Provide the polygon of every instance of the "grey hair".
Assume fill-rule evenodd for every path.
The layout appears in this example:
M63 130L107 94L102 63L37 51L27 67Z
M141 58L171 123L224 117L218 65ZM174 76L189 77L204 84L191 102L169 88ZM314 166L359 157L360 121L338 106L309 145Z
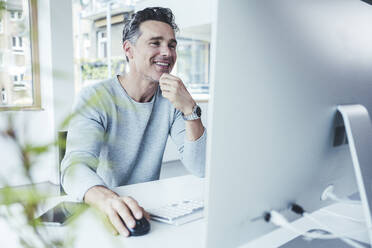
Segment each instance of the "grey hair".
M135 13L132 18L127 20L124 25L123 32L123 40L122 38L123 44L127 39L131 44L135 44L138 39L142 33L141 34L140 28L140 24L146 21L151 20L160 21L165 23L171 26L174 31L178 31L178 26L176 25L174 16L172 12L169 8L155 7L150 8L146 8L142 10ZM129 61L128 57L126 55L126 60Z

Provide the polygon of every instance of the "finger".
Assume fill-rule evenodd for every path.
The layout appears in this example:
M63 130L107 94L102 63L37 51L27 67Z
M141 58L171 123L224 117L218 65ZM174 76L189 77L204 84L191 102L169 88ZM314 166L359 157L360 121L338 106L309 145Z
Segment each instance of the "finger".
M171 74L164 72L159 79L160 80L166 78Z
M167 78L164 78L159 80L159 85L162 86L173 86L174 84L173 80L171 80Z
M181 81L182 80L178 77L168 73L164 73L161 75L165 77L164 78L170 79L172 80L176 80L179 81L177 80Z
M172 98L172 93L164 91L162 93L163 97L169 100Z
M165 76L160 78L159 81L160 84L179 85L178 84L183 81L179 78L174 76L168 75Z
M162 85L164 86L160 86L161 90L167 92L169 92L173 90L172 87L171 87L167 85Z
M127 237L129 236L129 232L124 225L121 218L120 218L118 214L113 211L107 216L112 224L116 230L118 232L122 235Z
M135 220L133 217L131 212L124 202L121 202L121 204L117 206L115 206L115 210L116 210L118 214L124 222L126 226L127 226L130 228L134 228L135 226Z
M145 208L142 208L143 213L145 217L149 222L151 218L151 217L149 213L148 212L143 209Z
M112 223L108 215L105 215L105 220L106 218L105 224L109 225L108 226L108 228L113 235L119 235L119 233L116 229L114 225Z
M130 210L135 217L138 220L142 218L143 216L142 210L137 201L131 197L123 197L123 199Z

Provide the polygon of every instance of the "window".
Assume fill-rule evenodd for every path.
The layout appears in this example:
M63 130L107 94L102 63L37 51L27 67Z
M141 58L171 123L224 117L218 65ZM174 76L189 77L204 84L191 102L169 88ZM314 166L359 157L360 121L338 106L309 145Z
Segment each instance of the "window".
M89 35L90 34L86 33L83 36L83 56L84 58L88 58L89 57L91 45Z
M14 75L13 78L14 83L19 83L24 80L24 73L19 73L21 74Z
M133 11L128 9L124 1L120 0L113 0L109 1L87 1L82 4L83 1L73 1L73 16L75 59L75 79L76 89L78 90L87 85L95 83L118 74L124 73L129 71L128 64L122 50L122 30L125 21L133 16ZM177 51L178 56L177 61L172 73L182 79L191 94L198 100L207 100L209 97L210 44L211 32L211 24L203 24L203 25L188 27L187 30L181 30L178 40ZM108 23L106 17L108 9L106 3L111 2L111 23ZM107 27L111 24L111 37L108 38Z
M19 36L13 36L12 39L12 49L15 51L19 52L24 50L23 47L23 38Z
M209 93L209 56L210 46L209 42L200 40L196 40L188 38L178 37L177 53L178 55L176 67L176 71L178 75L183 81L191 94L200 96L205 95L206 97Z
M40 109L41 106L40 93L39 70L37 17L36 10L38 1L34 0L23 0L21 1L3 1L5 7L3 11L2 19L0 19L0 28L3 32L2 38L3 42L0 42L0 62L1 70L0 103L1 101L0 111L7 110Z
M17 21L22 19L22 11L17 11L11 10L10 13L10 19L13 21Z
M97 36L98 42L97 41L98 46L98 50L97 48L98 54L98 58L106 58L107 56L107 41L106 32L104 31L99 31L97 34L98 38Z
M18 74L13 76L13 91L27 91L27 83L24 79L24 73L20 73Z
M2 105L8 104L7 103L7 97L6 90L3 88L2 87L1 94L1 101Z

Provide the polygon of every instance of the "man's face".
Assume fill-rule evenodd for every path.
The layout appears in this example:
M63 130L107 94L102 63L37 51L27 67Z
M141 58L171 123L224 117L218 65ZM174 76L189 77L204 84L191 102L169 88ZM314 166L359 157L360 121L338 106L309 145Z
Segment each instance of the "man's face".
M177 43L174 32L170 25L162 22L152 20L143 22L140 26L141 34L134 45L132 45L132 59L131 70L135 70L139 75L149 80L158 82L163 72L170 73L176 61L177 56L176 51L176 47Z

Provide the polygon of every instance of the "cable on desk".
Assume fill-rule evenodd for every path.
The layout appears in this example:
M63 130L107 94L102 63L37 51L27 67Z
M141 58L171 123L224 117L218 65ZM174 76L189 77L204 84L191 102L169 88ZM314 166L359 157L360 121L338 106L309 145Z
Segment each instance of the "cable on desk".
M363 223L367 222L363 219L358 219L344 215L333 212L328 210L322 209L318 211L325 213L326 214L332 215L339 218L343 218L357 223Z
M325 234L307 233L306 231L302 231L295 227L290 223L288 221L285 217L276 211L274 210L273 210L267 213L266 213L264 217L266 221L271 223L279 227L281 227L289 230L299 235L312 239L338 239L339 237L335 235L331 234Z
M313 216L305 211L300 205L293 203L295 204L291 204L291 209L293 212L306 218L313 222L319 226L323 229L331 233L331 235L337 238L338 238L345 243L355 248L363 248L365 247L361 245L347 237L343 234L341 234L337 232L332 231L331 228L330 228L318 220Z

